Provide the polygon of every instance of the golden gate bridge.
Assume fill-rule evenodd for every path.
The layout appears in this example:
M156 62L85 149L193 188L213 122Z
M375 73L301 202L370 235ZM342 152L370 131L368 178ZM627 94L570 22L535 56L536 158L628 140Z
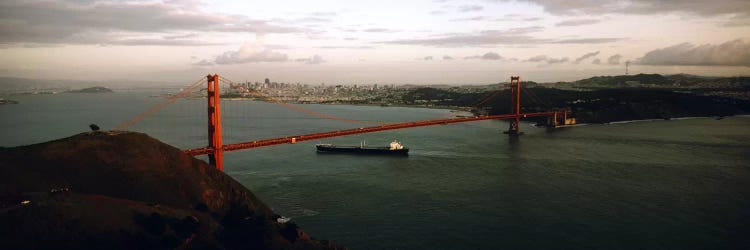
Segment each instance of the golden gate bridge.
M424 126L439 125L486 120L510 120L509 129L504 133L514 136L522 134L519 124L521 119L535 117L547 117L549 126L555 127L569 122L568 117L570 113L568 110L560 111L537 112L521 113L521 81L519 76L512 76L509 86L510 90L510 113L508 114L424 120L404 122L386 123L349 119L321 113L283 102L234 82L215 74L202 78L175 94L170 96L129 120L117 126L114 130L125 130L161 110L180 99L195 97L193 93L205 90L200 86L205 86L207 106L207 129L208 141L207 146L182 150L190 156L207 155L210 164L223 171L223 158L225 152L236 151L282 144L294 144L298 142L334 137ZM231 89L239 89L254 96L290 109L326 119L362 124L369 124L370 126L348 129L314 133L294 135L281 137L224 144L222 138L222 114L220 88L220 83L227 83ZM487 102L500 92L499 90L478 100L474 106L478 106ZM529 95L534 99L540 100L534 95Z

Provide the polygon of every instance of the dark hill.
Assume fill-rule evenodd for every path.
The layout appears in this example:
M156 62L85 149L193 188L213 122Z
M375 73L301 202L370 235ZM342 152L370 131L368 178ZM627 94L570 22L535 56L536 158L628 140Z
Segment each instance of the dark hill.
M427 88L418 88L405 93L401 100L405 103L409 105L431 103L442 105L463 106L470 106L484 95L486 93L459 93L448 90L431 88L425 87Z
M92 87L75 90L67 91L70 93L109 93L113 92L112 90L104 87L96 86L98 87Z
M750 112L750 102L730 98L707 96L702 96L659 89L634 88L612 89L606 89L591 91L571 91L543 88L533 88L530 95L526 93L522 94L522 109L528 112L550 110L554 108L570 108L580 123L603 123L617 121L649 119L666 119L693 116L728 116ZM510 102L508 91L499 93L494 99L487 102L491 107L490 114L504 114L510 111L506 103Z
M330 242L313 240L292 223L277 223L278 216L248 190L230 177L201 161L184 154L178 149L160 142L144 134L128 132L90 132L51 142L12 148L0 148L0 235L0 249L57 248L96 248L119 249L172 248L280 249L329 249L335 247Z
M666 77L659 74L638 74L634 75L629 75L607 76L598 76L580 80L574 82L580 86L605 86L614 87L622 84L628 82L639 82L640 84L661 85L667 85L672 83L673 81Z
M671 91L664 89L642 88L620 88L602 89L591 91L574 91L549 88L529 88L521 92L521 99L522 112L533 112L548 111L556 109L570 109L579 123L603 123L617 121L649 119L666 119L690 116L727 116L750 113L750 101L714 96L705 96ZM425 100L434 105L479 108L489 114L510 114L510 90L491 91L484 93L457 93L438 89L420 88L404 95L412 99L405 98L405 104L423 104L415 100ZM538 121L545 119L528 119Z

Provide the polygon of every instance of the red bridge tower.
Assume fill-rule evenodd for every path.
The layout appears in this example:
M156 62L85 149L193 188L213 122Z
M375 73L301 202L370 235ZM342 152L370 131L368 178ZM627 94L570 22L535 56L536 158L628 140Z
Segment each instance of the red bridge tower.
M519 129L521 115L520 110L520 97L521 87L520 76L512 76L510 84L510 113L514 115L514 119L510 121L509 129L504 133L511 135L521 135L522 133Z
M209 164L215 166L218 170L223 171L223 149L222 138L221 115L220 102L219 79L218 73L213 75L207 75L207 82L208 120L208 147L213 151L208 154L209 160Z

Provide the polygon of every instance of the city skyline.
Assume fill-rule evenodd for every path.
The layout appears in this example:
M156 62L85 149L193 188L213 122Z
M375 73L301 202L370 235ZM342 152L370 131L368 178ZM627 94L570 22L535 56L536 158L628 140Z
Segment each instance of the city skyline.
M5 1L0 4L0 53L5 59L0 66L0 75L27 78L89 80L190 81L208 73L218 73L236 81L271 79L281 82L322 83L447 84L483 84L504 81L511 75L520 75L525 79L542 82L574 80L599 75L619 75L625 73L625 63L630 62L630 73L691 74L715 76L747 76L750 66L750 2L744 1L622 1L488 0L466 1L451 0L397 1L340 1L281 1L249 3L242 1Z

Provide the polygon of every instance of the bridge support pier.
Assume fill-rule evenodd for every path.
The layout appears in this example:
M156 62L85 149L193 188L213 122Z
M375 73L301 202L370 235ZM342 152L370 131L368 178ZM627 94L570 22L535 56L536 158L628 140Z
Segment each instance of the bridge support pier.
M558 112L556 111L555 110L553 118L552 123L550 123L552 127L557 128L559 125Z
M512 76L510 84L511 100L510 112L514 115L514 119L510 121L509 130L503 133L513 136L516 136L524 134L520 130L520 120L521 116L520 109L520 95L521 89L520 76Z
M209 164L215 166L218 170L223 171L223 149L222 138L221 115L220 102L219 79L219 75L217 74L207 76L207 86L208 116L208 147L213 151L208 154Z

